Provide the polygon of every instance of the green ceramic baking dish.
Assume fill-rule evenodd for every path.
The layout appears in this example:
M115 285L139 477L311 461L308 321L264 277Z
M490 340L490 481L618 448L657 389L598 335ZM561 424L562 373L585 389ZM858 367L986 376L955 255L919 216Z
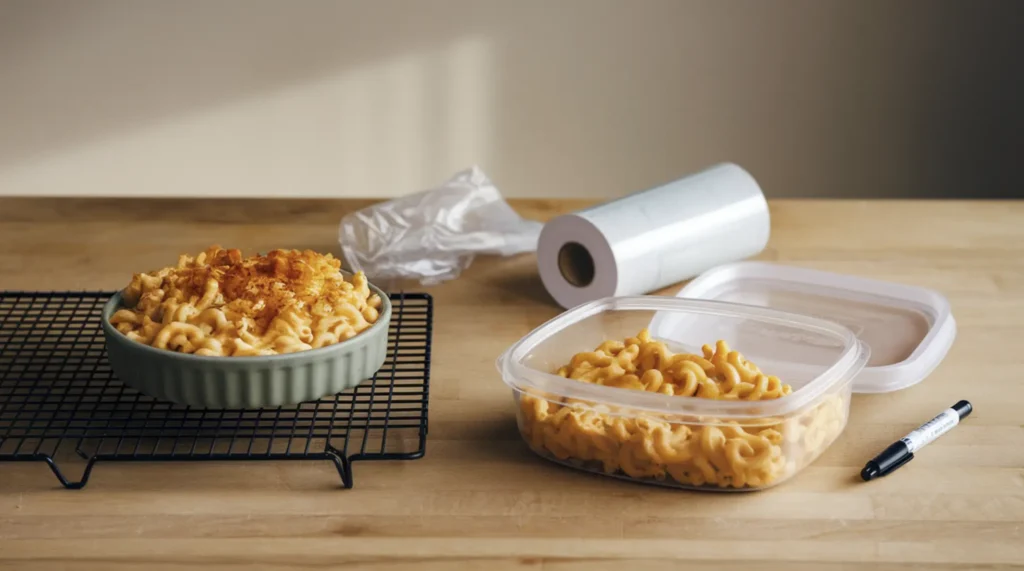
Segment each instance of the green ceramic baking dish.
M371 284L370 290L382 299L379 318L374 324L349 340L321 348L280 355L231 357L198 356L159 349L131 340L118 331L109 321L114 312L122 307L121 294L117 293L105 304L102 314L102 323L110 365L115 375L125 384L153 397L198 408L255 408L287 405L316 400L348 389L371 377L383 366L388 351L388 332L392 309L389 296Z

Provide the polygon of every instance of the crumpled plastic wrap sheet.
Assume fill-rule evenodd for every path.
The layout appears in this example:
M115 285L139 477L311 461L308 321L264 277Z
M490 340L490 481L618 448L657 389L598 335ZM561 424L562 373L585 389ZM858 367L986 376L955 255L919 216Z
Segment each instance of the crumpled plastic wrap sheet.
M540 222L523 219L506 202L498 190L480 169L475 166L458 173L440 186L374 205L347 215L340 221L339 240L349 268L353 271L363 271L370 280L381 281L409 279L418 281L423 285L431 285L456 278L469 266L477 255L486 254L505 256L535 251L542 226Z

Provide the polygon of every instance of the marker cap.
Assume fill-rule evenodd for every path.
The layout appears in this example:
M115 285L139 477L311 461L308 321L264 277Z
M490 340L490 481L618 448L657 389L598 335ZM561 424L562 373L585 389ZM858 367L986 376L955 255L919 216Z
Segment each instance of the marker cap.
M973 406L969 401L965 400L961 400L954 404L951 408L956 411L958 415L960 420L961 420L970 415L973 410Z

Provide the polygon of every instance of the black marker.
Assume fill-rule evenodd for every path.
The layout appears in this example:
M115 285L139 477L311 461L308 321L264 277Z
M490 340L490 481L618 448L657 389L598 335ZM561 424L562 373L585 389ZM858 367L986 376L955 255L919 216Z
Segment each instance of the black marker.
M887 448L880 454L872 460L868 462L861 472L861 478L866 481L889 474L910 461L914 458L914 453L943 434L950 430L971 413L973 408L970 402L962 400Z

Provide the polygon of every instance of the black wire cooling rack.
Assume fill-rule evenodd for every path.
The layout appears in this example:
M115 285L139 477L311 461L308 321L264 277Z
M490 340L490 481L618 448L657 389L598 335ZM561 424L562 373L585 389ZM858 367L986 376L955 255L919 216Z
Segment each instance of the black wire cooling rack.
M246 410L193 409L150 398L120 383L112 373L106 359L100 314L110 292L0 292L0 461L40 461L46 463L66 489L84 488L97 461L332 460L346 489L353 486L351 463L360 460L415 459L424 456L426 438L432 322L432 298L426 294L391 294L393 310L389 333L389 357L377 375L354 388L324 399L295 406ZM82 473L77 479L66 476L67 462L77 465Z

